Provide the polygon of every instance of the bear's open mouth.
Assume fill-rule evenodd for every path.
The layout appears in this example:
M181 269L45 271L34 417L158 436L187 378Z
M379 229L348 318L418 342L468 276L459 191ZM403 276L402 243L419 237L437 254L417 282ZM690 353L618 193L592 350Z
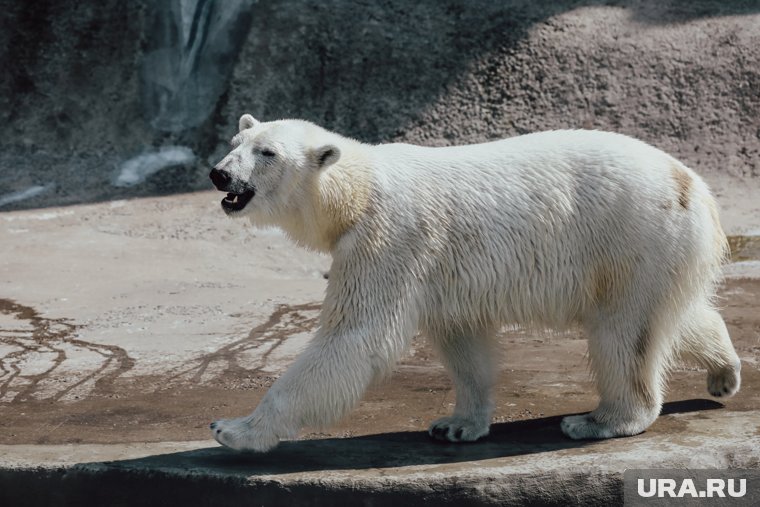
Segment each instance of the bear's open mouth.
M251 190L248 190L239 194L231 192L227 194L227 195L221 202L223 208L228 211L241 211L255 195L255 191Z

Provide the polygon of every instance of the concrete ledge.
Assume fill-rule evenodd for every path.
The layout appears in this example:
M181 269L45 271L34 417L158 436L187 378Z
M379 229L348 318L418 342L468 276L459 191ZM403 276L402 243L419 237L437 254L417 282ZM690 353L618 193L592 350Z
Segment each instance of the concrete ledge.
M577 442L566 439L558 430L559 417L493 425L492 435L481 443L466 445L432 443L423 432L390 433L351 438L283 442L274 452L265 455L239 454L202 442L108 445L0 445L0 505L231 505L236 504L285 505L418 505L422 502L438 505L621 505L623 470L635 468L760 468L760 411L730 412L714 401L692 400L666 404L663 414L673 430L665 434L646 433L635 437L597 442Z

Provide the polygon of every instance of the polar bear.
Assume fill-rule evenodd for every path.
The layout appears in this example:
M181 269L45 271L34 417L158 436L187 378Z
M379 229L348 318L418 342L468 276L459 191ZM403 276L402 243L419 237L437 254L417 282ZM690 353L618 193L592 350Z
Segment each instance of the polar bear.
M646 429L660 413L666 371L676 358L689 357L707 370L707 390L714 396L732 396L740 387L740 363L725 326L711 302L727 249L714 201L705 183L685 165L654 147L620 134L579 130L541 132L483 144L437 148L400 144L367 145L298 119L262 122L243 114L229 154L210 172L212 183L227 195L220 205L229 216L248 218L255 225L280 227L300 246L332 254L333 260L317 332L305 351L273 385L250 416L211 423L212 434L219 443L237 450L267 451L284 438L293 438L303 426L326 426L350 411L373 380L387 374L417 332L425 333L435 345L454 383L457 401L452 415L434 421L428 430L433 439L468 443L488 434L493 407L491 393L495 378L495 335L504 324L560 329L579 324L587 335L591 369L601 401L592 413L564 417L561 430L572 439L596 439L638 434Z

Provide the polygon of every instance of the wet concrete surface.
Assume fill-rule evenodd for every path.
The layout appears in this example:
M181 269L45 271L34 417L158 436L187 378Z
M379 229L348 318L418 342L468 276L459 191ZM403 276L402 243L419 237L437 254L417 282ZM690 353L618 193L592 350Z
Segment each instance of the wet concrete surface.
M207 423L215 418L239 415L252 409L286 364L264 369L268 359L293 335L310 331L315 326L318 303L277 307L267 319L242 338L235 339L213 351L201 353L179 366L145 376L131 377L127 374L135 362L123 348L93 344L66 334L75 326L55 320L61 330L50 333L52 325L25 307L0 300L0 310L23 311L38 327L26 343L2 327L3 344L22 347L3 357L0 390L3 396L0 444L35 443L39 444L141 442L207 438ZM501 377L496 393L495 423L550 417L594 409L596 399L587 373L584 338L576 332L538 336L518 331L503 331L504 350ZM446 374L424 339L418 338L408 356L400 363L391 379L371 389L357 409L334 428L304 435L308 438L345 437L388 431L423 431L431 420L451 412L455 395ZM724 400L728 410L737 411L760 409L760 394L753 387L759 385L760 321L756 306L760 298L760 280L729 280L721 291L725 317L735 345L743 361L743 389L731 400ZM705 372L685 364L671 373L668 400L677 401L709 398L705 389ZM99 362L62 380L65 371L55 371L78 354L98 355ZM649 431L667 433L678 427L667 415L660 418ZM93 387L84 395L68 396L87 383ZM255 357L260 367L248 362ZM716 401L711 408L724 406Z
M209 421L248 413L308 341L317 321L329 259L294 248L280 233L253 230L221 215L213 192L36 211L22 211L0 214L0 455L0 468L17 470L85 466L89 479L100 480L102 470L170 469L176 472L242 477L318 473L305 481L356 480L387 479L401 492L410 478L442 473L451 481L467 477L477 485L479 469L499 474L531 470L542 474L577 463L575 472L601 466L613 475L598 488L619 487L618 464L631 464L656 450L663 464L694 464L693 448L699 448L705 466L731 465L730 456L742 455L742 466L751 466L749 449L760 449L760 271L752 264L758 257L756 238L732 238L733 259L750 268L728 277L719 292L719 305L743 364L741 392L729 400L711 400L706 391L706 372L685 364L672 371L665 411L645 434L626 439L581 444L564 438L559 430L559 416L592 410L597 402L589 377L585 341L578 331L562 333L503 330L503 353L492 435L483 442L466 446L435 445L423 433L430 421L452 411L455 397L450 381L424 338L418 338L390 379L370 389L358 408L336 426L318 431L306 429L298 441L286 442L272 456L252 458L230 453L209 441ZM85 457L94 449L102 449L102 460ZM54 472L45 479L59 485Z

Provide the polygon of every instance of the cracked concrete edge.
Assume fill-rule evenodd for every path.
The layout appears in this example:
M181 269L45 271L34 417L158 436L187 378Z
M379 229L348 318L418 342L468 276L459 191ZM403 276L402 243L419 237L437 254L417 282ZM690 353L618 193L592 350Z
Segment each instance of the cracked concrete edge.
M239 504L301 506L391 505L398 506L429 504L446 506L489 505L531 505L564 506L568 505L605 506L622 504L622 475L598 477L578 473L559 478L555 476L513 478L506 488L503 483L461 480L454 484L401 484L391 488L376 482L369 486L344 484L337 488L327 484L288 484L275 481L253 485L211 477L199 477L193 480L159 473L130 474L110 473L94 477L78 472L73 474L60 471L46 471L42 477L39 472L23 471L7 479L5 472L0 472L0 482L4 489L0 496L5 505L113 505L118 506L145 505L235 505Z
M114 468L104 464L96 467L25 468L0 470L0 502L4 505L231 505L245 502L257 505L310 505L331 506L360 505L418 505L422 503L445 505L612 505L622 504L622 473L581 470L562 472L515 474L507 476L470 475L440 477L436 474L402 481L388 478L338 480L327 478L289 481L285 478L246 478L204 473L200 471L155 469L146 470Z
M664 434L619 439L543 452L540 445L523 454L474 460L451 449L468 449L464 447L409 445L409 441L379 438L338 439L285 442L275 454L261 456L236 454L204 441L112 445L0 446L0 505L72 505L76 504L143 505L176 504L211 505L252 502L258 505L416 505L423 501L444 505L612 505L622 503L623 473L626 469L649 468L675 468L760 469L760 411L732 412L722 411L677 415L687 425L680 437ZM419 463L406 466L404 456L399 457L400 466L374 466L374 456L382 455L384 448L386 453L408 453L406 461ZM348 456L343 467L323 466L328 454ZM483 443L485 447L506 445L503 441ZM449 458L437 462L433 459L448 454ZM357 454L357 446L367 451Z

